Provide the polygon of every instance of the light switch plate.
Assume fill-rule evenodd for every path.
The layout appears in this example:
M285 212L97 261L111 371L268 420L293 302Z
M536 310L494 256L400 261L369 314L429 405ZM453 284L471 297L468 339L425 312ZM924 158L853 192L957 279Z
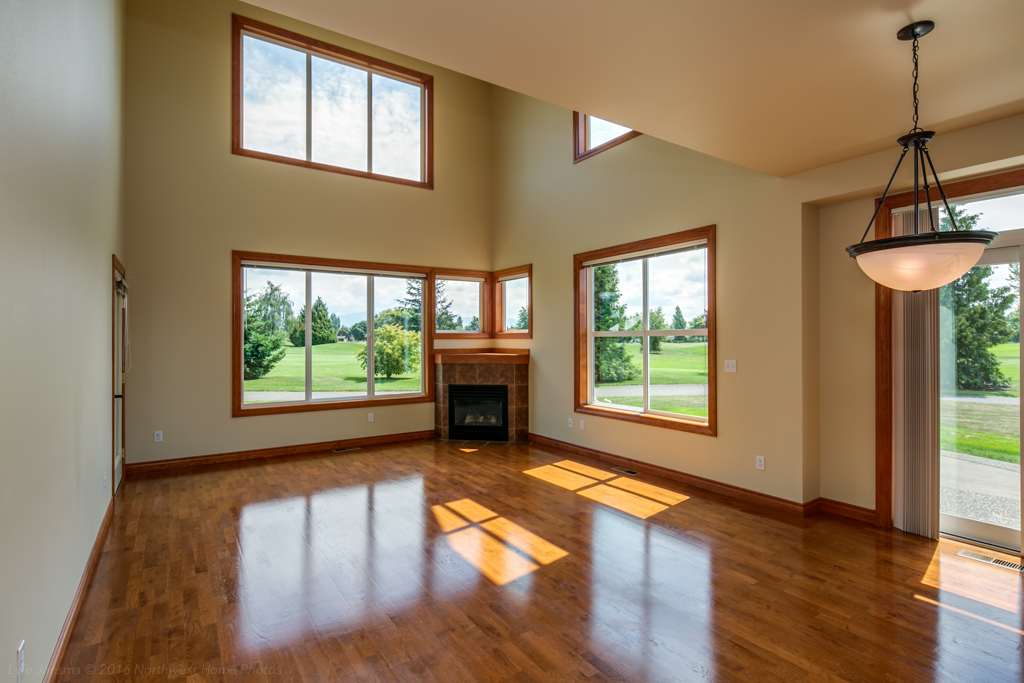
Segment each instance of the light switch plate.
M724 360L724 371L728 373L737 373L737 360Z

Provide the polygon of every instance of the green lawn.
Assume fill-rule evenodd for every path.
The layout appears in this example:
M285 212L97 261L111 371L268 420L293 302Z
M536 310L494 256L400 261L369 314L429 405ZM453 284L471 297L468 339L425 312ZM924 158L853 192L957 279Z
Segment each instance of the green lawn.
M651 401L651 409L660 411L698 417L708 417L707 397L701 396L652 396ZM642 397L611 397L598 399L599 405L606 400L621 406L642 407Z
M650 378L652 384L707 384L707 343L672 343L664 342L661 346L662 352L651 356ZM637 364L641 366L641 343L628 343L624 345ZM642 385L642 376L632 380L615 383L602 383L597 386Z
M940 447L945 450L1015 463L1020 463L1019 429L1019 406L947 401L941 401ZM1002 391L957 391L957 395L978 396L996 396L1019 397L1020 391L1019 343L1009 343L994 346L990 349L998 359L1003 373L1011 383L1011 387Z
M366 344L358 342L341 342L312 346L313 391L366 391L366 374L355 355ZM244 381L244 391L305 391L305 367L304 348L287 345L285 356L266 377L256 380ZM376 379L376 391L417 391L420 387L420 379L418 375Z

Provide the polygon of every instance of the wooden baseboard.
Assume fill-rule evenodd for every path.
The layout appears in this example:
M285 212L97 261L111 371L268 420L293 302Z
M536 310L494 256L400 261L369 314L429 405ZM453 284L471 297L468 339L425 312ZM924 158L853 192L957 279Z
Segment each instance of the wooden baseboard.
M876 510L869 509L838 501L825 498L820 498L821 512L833 514L849 518L874 525L877 525Z
M72 630L82 607L85 595L95 573L103 548L107 532L112 521L114 505L112 498L104 515L77 590L74 596L67 616L59 636L48 667L42 679L47 683L55 683L59 678L59 669L70 640Z
M726 496L766 509L803 516L805 511L803 504L697 476L656 465L636 460L530 433L528 438L537 444L596 459L668 479Z
M822 499L819 497L803 504L803 517L811 517L821 513Z
M126 479L132 476L146 473L185 469L202 466L228 463L265 458L276 458L330 451L337 449L369 446L395 443L433 438L435 434L432 430L411 432L305 444L290 446L232 452L210 455L125 464L124 475Z

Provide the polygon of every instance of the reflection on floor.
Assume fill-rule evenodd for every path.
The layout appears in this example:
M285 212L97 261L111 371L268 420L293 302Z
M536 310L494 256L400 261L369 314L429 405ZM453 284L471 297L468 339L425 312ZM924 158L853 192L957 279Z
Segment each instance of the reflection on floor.
M687 496L631 478L618 477L614 474L570 460L563 460L553 464L527 470L524 473L560 487L576 492L580 495L639 518L645 519L665 510L671 506L687 500Z
M62 667L127 672L112 677L65 673L60 680L304 682L308 681L754 681L1021 681L1023 649L1021 574L954 555L962 547L826 516L804 519L757 511L742 503L652 477L616 477L601 463L538 447L483 447L465 454L454 444L413 443L268 462L240 463L127 480L118 495L113 521ZM632 496L665 509L645 518L609 492Z

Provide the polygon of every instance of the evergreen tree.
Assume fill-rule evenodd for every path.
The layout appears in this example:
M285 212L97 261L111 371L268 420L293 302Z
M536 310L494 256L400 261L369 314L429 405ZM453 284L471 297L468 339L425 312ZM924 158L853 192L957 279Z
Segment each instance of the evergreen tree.
M403 321L403 325L407 325L406 329L414 331L421 331L423 292L423 286L424 280L416 278L408 278L406 286L406 298L398 300L399 308L404 311L407 322Z
M435 282L435 329L440 330L463 330L461 317L454 314L451 310L453 303L447 296L445 292L445 282L438 278Z
M245 320L243 340L243 355L244 379L249 380L259 379L267 375L272 369L285 355L286 351L283 347L285 335L282 331L275 329L274 322L265 317L265 311L261 310L258 296L248 296L245 301Z
M1007 313L1016 300L1017 294L1008 286L992 288L986 280L993 274L992 266L976 266L959 279L940 289L940 305L952 312L955 349L957 389L993 390L1007 387L1010 383L1000 370L998 361L990 349L994 345L1007 342L1012 336L1013 332ZM953 206L951 210L960 230L975 230L981 214L968 214L965 208ZM942 217L940 230L947 231L953 229L948 217Z
M597 266L593 269L594 281L594 320L595 330L602 331L624 330L627 325L626 306L620 303L619 278L616 266ZM594 339L596 378L598 382L619 382L634 379L642 374L642 368L630 355L625 343L634 340L622 338L598 337Z
M330 320L332 327L336 333L341 329L342 325L340 319L338 315L332 313L330 316Z
M687 322L681 311L680 307L676 305L670 329L679 330L687 329ZM672 342L681 342L686 338L683 336L671 338Z
M316 345L332 343L336 343L337 339L334 328L331 322L328 308L319 296L313 306L311 314L312 338L312 344Z
M367 324L365 320L360 320L352 325L349 329L352 340L359 342L363 342L367 340Z
M519 309L517 321L513 329L524 330L529 329L529 312L528 307L524 306Z
M667 325L661 306L656 309L652 309L649 313L649 330L656 330L669 329L665 326ZM650 353L661 353L661 346L665 338L660 336L650 336L649 341Z
M468 330L479 331L480 321L478 316L474 316L466 328Z

